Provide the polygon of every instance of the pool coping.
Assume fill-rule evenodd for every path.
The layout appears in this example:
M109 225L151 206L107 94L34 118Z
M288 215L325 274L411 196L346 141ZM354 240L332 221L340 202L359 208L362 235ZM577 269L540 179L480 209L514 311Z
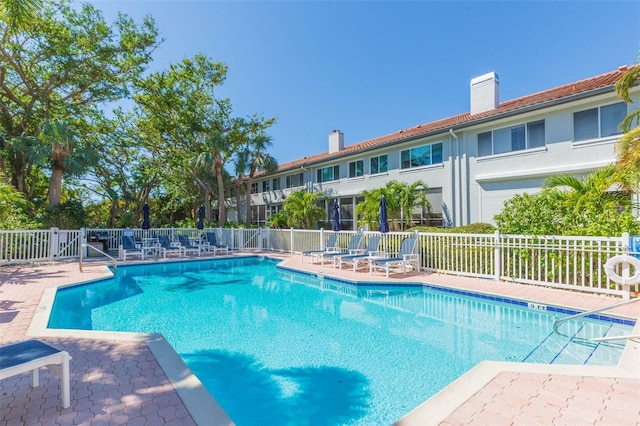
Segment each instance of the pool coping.
M180 397L194 420L198 424L233 425L234 423L210 393L161 334L149 333L95 331L91 330L49 329L47 327L56 292L60 288L83 285L110 278L114 275L107 266L103 266L104 277L64 284L45 289L34 314L26 334L35 337L61 337L103 340L117 340L144 341ZM603 377L640 378L640 341L628 340L617 366L596 366L537 364L532 363L484 361L469 370L453 382L419 405L395 423L402 426L440 424L449 415L499 374L505 372L516 372ZM354 285L380 285L382 278L375 280L351 280L333 275L329 272L318 273L286 265L287 259L274 258L264 254L237 254L232 258L249 257L263 257L279 261L278 268L313 276L321 275L336 281ZM442 285L427 284L416 281L415 283L402 283L403 285L428 286L448 291L459 292L459 290ZM474 295L488 295L513 300L528 301L489 292L469 291L464 292ZM636 323L632 334L640 334L640 321L630 316L613 315L613 317L632 318ZM143 265L149 262L133 262L126 265ZM185 261L201 261L214 259L193 259ZM386 282L382 285L394 285L393 282ZM215 260L222 260L226 256L219 256ZM564 306L574 311L576 307ZM176 259L175 262L181 262L186 260Z

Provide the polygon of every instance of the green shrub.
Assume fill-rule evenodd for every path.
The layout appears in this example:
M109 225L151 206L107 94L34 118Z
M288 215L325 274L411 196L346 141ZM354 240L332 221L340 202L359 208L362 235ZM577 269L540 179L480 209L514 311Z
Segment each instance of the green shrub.
M494 233L496 229L493 225L486 223L474 223L472 224L449 228L445 228L424 226L419 226L408 229L409 232L418 231L418 232L435 233L453 233L476 234L490 234Z

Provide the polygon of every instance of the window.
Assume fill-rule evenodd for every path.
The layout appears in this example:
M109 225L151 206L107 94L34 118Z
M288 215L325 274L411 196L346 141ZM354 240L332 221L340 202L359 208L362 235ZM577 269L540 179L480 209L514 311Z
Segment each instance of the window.
M356 160L358 161L350 162L349 165L349 177L351 178L356 177L363 176L364 172L364 161L362 160Z
M480 157L518 151L545 146L545 121L542 120L520 125L478 134L478 156Z
M286 176L285 183L287 188L299 187L304 185L304 174L302 173Z
M269 192L270 190L270 181L268 180L266 180L262 182L262 192Z
M256 193L258 192L258 186L257 182L253 182L251 185L251 193L255 194Z
M272 189L275 190L280 190L281 188L281 179L279 178L274 178L272 181Z
M385 173L388 171L387 160L387 154L374 157L370 157L370 174Z
M573 114L574 141L579 141L616 135L621 133L619 129L619 124L625 118L627 111L627 106L623 101L615 104L610 105L577 112Z
M319 183L337 180L339 179L339 166L337 165L335 166L331 166L323 168L317 170L317 182Z
M401 151L401 168L405 169L410 168L423 166L442 163L442 142L433 144Z

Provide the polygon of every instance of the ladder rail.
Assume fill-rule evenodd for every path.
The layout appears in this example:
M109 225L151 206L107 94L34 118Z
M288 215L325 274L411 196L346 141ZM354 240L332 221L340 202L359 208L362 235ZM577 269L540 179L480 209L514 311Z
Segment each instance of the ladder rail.
M105 256L112 261L114 268L114 272L117 271L117 260L103 251L89 244L84 243L79 247L84 248L91 249ZM83 272L83 250L80 250L79 257L79 268L80 272Z
M570 320L605 311L621 306L633 303L640 301L640 298L635 298L603 307L579 313L562 318L555 321L553 325L553 329L554 333L564 336L563 334L558 331L559 326L563 323ZM617 336L596 338L588 339L590 341L607 341L628 339L640 337L640 335L627 335L625 336Z

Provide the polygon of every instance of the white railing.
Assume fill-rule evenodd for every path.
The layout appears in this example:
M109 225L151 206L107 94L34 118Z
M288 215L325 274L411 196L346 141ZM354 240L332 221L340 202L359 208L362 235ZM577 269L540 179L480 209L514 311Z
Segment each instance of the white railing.
M0 231L0 263L12 263L48 260L52 259L52 248L51 239L53 232L50 230L13 230L9 231Z
M613 256L629 252L629 234L618 237L579 237L502 235L497 232L492 234L419 233L420 266L422 270L448 274L541 285L599 293L627 296L640 290L639 284L633 285L626 291L607 277L602 265ZM117 252L125 229L97 229L63 230L52 228L48 230L24 230L0 231L0 265L78 257L83 243L101 241L106 252ZM323 247L332 231L292 229L285 230L264 228L248 229L210 228L203 230L191 228L157 228L149 230L131 229L135 238L142 238L152 235L168 235L171 240L177 240L178 233L194 238L205 232L215 232L219 241L234 250L253 249L297 253ZM392 255L397 253L401 240L411 234L400 232L391 232L383 235L380 249ZM356 231L340 231L338 245L346 247L350 237ZM379 233L365 231L363 247L371 235Z

